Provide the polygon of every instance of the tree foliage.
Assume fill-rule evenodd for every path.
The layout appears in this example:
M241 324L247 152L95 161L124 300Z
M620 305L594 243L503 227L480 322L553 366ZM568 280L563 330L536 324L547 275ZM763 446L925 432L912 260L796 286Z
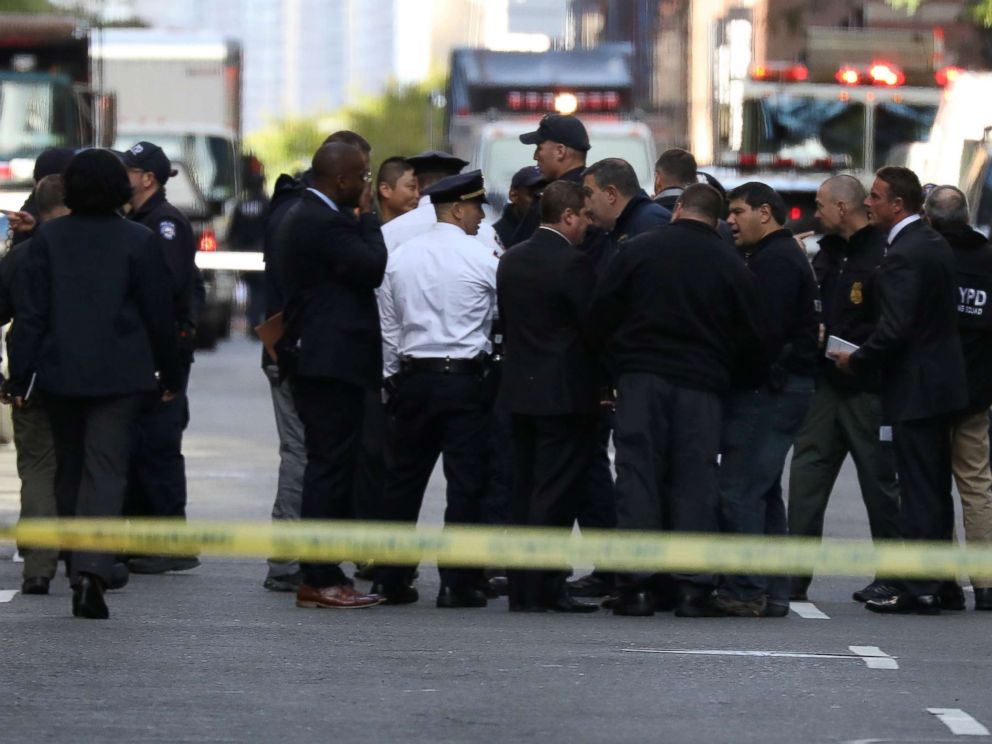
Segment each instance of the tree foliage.
M992 0L973 0L969 4L968 13L974 21L981 24L986 28L992 28ZM887 3L891 6L898 9L903 9L909 14L915 13L923 0L887 0Z
M439 148L442 138L443 110L431 104L431 93L437 87L429 82L411 86L391 85L381 96L369 97L352 106L345 107L331 114L284 118L272 121L268 126L246 138L246 146L263 162L271 182L280 172L294 173L306 168L315 150L328 135L337 129L350 129L364 136L372 145L374 163L394 155L412 155L434 146Z

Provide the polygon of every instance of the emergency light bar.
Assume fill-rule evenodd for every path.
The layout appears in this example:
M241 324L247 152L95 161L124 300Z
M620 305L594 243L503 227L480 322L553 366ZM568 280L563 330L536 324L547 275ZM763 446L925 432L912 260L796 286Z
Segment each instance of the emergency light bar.
M547 111L568 114L578 111L617 111L620 107L620 94L616 91L583 91L575 92L561 91L557 92L545 91L510 91L506 97L507 107L512 111Z
M832 154L825 157L812 157L804 158L788 157L771 153L727 152L720 159L720 164L725 167L736 168L740 170L797 171L830 171L848 169L851 164L851 157L846 154Z

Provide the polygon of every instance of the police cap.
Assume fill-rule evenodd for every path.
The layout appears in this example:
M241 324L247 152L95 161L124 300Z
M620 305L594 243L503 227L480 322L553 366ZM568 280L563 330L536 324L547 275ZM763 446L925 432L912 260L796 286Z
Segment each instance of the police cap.
M122 161L126 167L153 173L160 185L164 185L171 176L177 173L171 166L171 162L160 147L147 141L141 141L122 153Z
M486 202L485 189L483 176L481 170L476 170L466 173L449 176L437 182L423 192L430 197L432 204L440 204L473 201Z
M512 177L510 186L511 188L532 187L542 183L543 179L540 171L537 166L525 166L517 171Z
M406 159L413 167L416 175L428 172L441 172L453 174L458 174L469 162L450 154L439 151L427 151Z
M546 141L550 141L562 144L577 150L587 151L591 148L587 132L581 121L573 115L547 114L541 120L537 130L520 135L519 139L523 144L538 145Z

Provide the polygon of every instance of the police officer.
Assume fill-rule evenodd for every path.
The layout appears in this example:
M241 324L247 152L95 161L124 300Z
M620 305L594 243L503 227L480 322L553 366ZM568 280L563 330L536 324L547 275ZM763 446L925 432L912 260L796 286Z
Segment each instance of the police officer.
M390 446L386 448L387 463L383 518L416 523L427 483L439 456L443 453L447 490L446 523L479 524L488 482L491 393L487 365L491 348L490 333L495 304L497 258L474 238L483 217L485 190L480 170L439 180L428 192L438 220L429 230L399 246L390 256L379 296L382 325L384 370L392 392L388 410L392 420ZM486 606L481 570L440 566L441 587L436 606L444 608ZM378 567L373 593L385 596L388 603L410 603L418 599L409 568Z
M525 166L517 171L512 177L508 195L508 202L504 207L500 218L493 226L501 242L504 246L512 244L513 235L521 222L529 212L541 189L544 184L540 169L536 166Z
M171 277L174 317L181 350L182 386L174 399L169 402L148 398L139 420L129 482L128 512L134 515L164 517L185 517L187 497L185 463L182 451L182 436L190 418L186 388L193 358L195 265L196 243L190 221L166 199L165 185L174 172L168 158L160 147L143 140L121 154L132 186L129 218L149 228L157 235ZM134 573L157 573L194 568L200 564L196 557L145 556L130 559L129 568Z

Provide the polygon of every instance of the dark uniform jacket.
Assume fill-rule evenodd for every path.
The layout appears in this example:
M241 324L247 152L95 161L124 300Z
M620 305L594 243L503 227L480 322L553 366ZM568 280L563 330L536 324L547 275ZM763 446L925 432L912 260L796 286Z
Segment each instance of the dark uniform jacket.
M642 190L631 199L618 217L614 227L609 233L615 248L619 249L624 242L649 230L667 225L671 220L672 214L670 210L652 201L650 197Z
M264 238L266 317L270 317L283 310L285 305L285 292L281 276L282 263L277 253L275 236L283 219L288 211L298 200L311 184L310 170L297 179L287 174L280 175L275 184L272 197L268 206Z
M781 229L766 236L756 244L743 249L745 261L755 278L764 311L764 334L767 354L772 363L769 382L773 388L778 387L782 373L804 376L813 376L817 368L818 348L817 344L819 320L817 309L819 300L815 278L804 252L797 244L789 230Z
M874 329L878 315L875 279L885 254L887 233L882 229L869 225L853 234L849 241L838 235L825 235L819 242L820 249L812 261L821 297L821 322L825 327L825 336L833 335L859 346L866 341ZM879 381L868 376L858 377L840 371L834 362L821 353L819 357L820 372L832 384L839 389L878 391Z
M931 418L965 409L968 397L963 355L958 331L957 301L959 296L952 252L946 241L922 221L916 221L903 228L888 249L877 279L880 313L879 322L870 337L849 359L855 373L878 370L882 373L883 414L888 424Z
M591 313L591 335L594 342L610 343L616 373L652 373L678 386L721 394L729 391L733 380L744 378L755 380L762 379L766 365L760 329L761 309L753 279L738 255L705 223L686 218L630 240L611 263L606 277L597 289Z
M164 189L158 189L141 207L130 214L128 218L147 227L156 235L172 280L174 316L180 332L187 333L196 326L193 306L196 277L195 259L197 246L191 223L178 209L167 201Z
M497 292L500 316L504 325L504 357L501 395L512 413L544 416L583 413L595 414L599 407L599 385L596 359L585 338L589 307L595 282L595 273L587 257L556 232L539 228L532 238L517 245L500 259L497 275Z
M81 397L115 396L159 389L154 372L160 371L162 388L177 391L182 385L167 269L155 235L147 229L116 216L69 215L46 222L36 230L16 279L24 288L22 301L15 298L17 318L11 333L11 394L22 395L26 392L35 371L39 390L59 395Z
M492 225L500 241L505 248L512 244L514 234L520 225L522 219L514 204L508 203L504 206L500 219Z
M968 383L968 410L973 413L992 407L992 307L989 303L992 298L992 246L983 235L967 226L963 225L957 228L949 227L940 231L953 250L958 292L957 300L958 324Z
M357 221L351 214L333 209L312 192L306 191L286 213L274 238L274 247L282 266L282 279L286 295L284 345L296 349L295 374L308 377L332 378L369 388L379 388L382 376L382 350L378 307L374 290L381 284L387 261L387 253L377 217L364 213Z

